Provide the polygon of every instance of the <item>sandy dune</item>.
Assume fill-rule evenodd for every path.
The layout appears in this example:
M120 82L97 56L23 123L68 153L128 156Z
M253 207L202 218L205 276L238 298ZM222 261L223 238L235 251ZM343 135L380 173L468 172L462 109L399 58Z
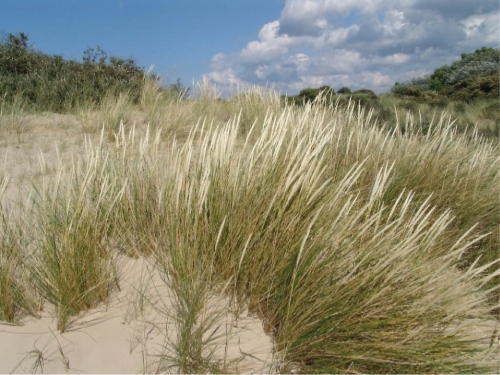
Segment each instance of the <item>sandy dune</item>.
M114 296L109 304L90 311L74 319L67 331L61 334L57 331L53 307L47 303L40 319L30 318L23 320L19 326L1 324L0 329L0 373L26 373L30 372L47 373L145 373L157 372L160 365L158 357L169 353L169 340L175 341L176 334L175 327L164 314L171 308L171 291L151 265L142 259L136 260L127 258L123 263L122 275L129 275L123 278L121 291ZM269 372L272 360L272 341L264 332L261 323L258 319L241 315L236 327L232 313L225 313L214 327L219 332L228 333L228 342L221 338L215 348L215 358L224 361L224 356L229 369L236 372ZM223 312L227 307L221 299L217 299L217 306L211 306ZM143 305L137 301L143 296ZM138 290L139 285L143 293ZM160 366L166 366L167 362Z

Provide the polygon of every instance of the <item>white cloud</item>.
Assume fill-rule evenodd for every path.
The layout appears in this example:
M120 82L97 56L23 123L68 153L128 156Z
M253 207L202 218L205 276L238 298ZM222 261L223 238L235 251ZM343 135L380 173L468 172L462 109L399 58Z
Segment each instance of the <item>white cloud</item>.
M391 55L386 56L381 59L381 62L388 64L395 65L403 64L409 61L411 57L409 54L400 53L396 53Z
M229 67L231 64L228 58L228 56L223 53L218 53L211 58L211 69L214 70L223 70Z
M392 85L394 84L394 80L391 76L382 74L379 72L373 72L365 71L361 73L361 82L363 82L364 86L367 87L380 87Z
M266 24L262 27L259 33L259 40L249 42L245 48L239 53L240 57L243 61L250 62L266 61L274 59L289 52L289 48L297 47L304 43L309 38L305 37L294 38L290 37L286 34L278 34L280 22L277 20Z
M261 79L265 78L270 72L270 71L267 65L263 65L265 66L258 66L258 67L255 71L256 76Z
M288 18L293 19L304 19L317 18L324 14L346 14L354 10L362 10L367 13L372 13L378 9L383 2L388 3L388 1L378 0L372 0L368 1L364 0L287 0L282 13L281 18L284 19Z
M270 43L259 41L253 41L248 43L246 48L241 51L240 55L241 59L247 62L257 62L268 61L273 59L281 55L288 53L288 49L285 43L281 43L278 40L277 43Z
M315 22L316 26L320 28L320 29L324 29L328 27L328 23L326 19L324 18L320 18L322 19L319 19Z
M353 25L347 28L338 28L330 30L324 34L326 44L333 46L339 45L347 40L351 36L355 35L361 28L357 25Z
M342 73L355 73L357 69L362 69L368 63L363 58L360 52L347 49L337 49L339 50L334 50L330 53L320 56L319 63L322 68L321 70L334 72L335 74Z
M303 53L299 53L292 57L292 61L295 63L297 71L307 71L307 69L310 64L310 60L309 56Z
M397 10L393 9L387 12L384 16L384 22L381 26L385 34L392 36L394 36L403 29L407 22L402 11Z
M263 41L268 41L273 39L276 38L277 34L279 30L279 21L275 21L268 23L263 26L259 33L259 38Z
M467 37L467 41L476 41L479 39L481 39L488 43L499 43L499 32L500 28L499 23L499 15L492 12L487 14L479 15L473 15L468 17L460 22L460 24L463 28Z
M498 7L494 12L491 0L484 0L486 6L478 6L467 0L401 0L396 2L389 0L286 0L280 18L261 26L257 39L249 42L241 51L228 54L219 53L212 58L211 71L207 76L219 83L225 82L264 85L272 81L276 88L289 93L298 92L302 88L330 85L336 88L347 85L353 89L365 87L379 92L389 90L395 81L400 81L432 72L435 68L459 58L461 52L470 52L485 45L498 47L499 19Z

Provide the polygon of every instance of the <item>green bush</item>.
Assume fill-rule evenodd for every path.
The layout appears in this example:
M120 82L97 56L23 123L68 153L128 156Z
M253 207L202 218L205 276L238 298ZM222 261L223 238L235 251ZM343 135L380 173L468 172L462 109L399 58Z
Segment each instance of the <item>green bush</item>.
M371 90L367 89L361 89L354 92L355 95L364 95L372 99L377 99L377 95Z
M334 101L335 91L332 87L324 85L318 88L306 88L301 90L297 96L290 96L292 97L285 96L283 100L287 103L297 105L302 105L306 103L311 103L316 100L317 97L321 94L325 99L327 103Z
M449 103L449 100L445 97L440 96L429 100L428 99L428 103L431 108L434 108L443 109L447 107Z
M487 98L498 98L500 94L499 79L499 72L485 77L477 76L473 76L457 83L451 87L445 90L444 94L453 100L458 101L470 102L476 99Z
M367 89L362 89L355 91L350 97L351 100L360 105L366 107L379 107L378 98L376 94L371 90Z
M337 91L338 94L350 94L352 93L350 89L347 87L343 87L338 90Z
M498 98L499 94L500 49L496 49L483 47L477 50L473 53L466 53L462 54L461 59L454 62L450 65L443 66L435 70L432 75L414 78L407 82L401 83L397 82L391 90L393 94L404 97L414 97L434 107L444 108L446 100L469 102L476 99L487 98ZM438 94L442 97L438 100L434 94Z
M145 72L143 68L138 66L133 58L125 59L112 56L108 59L107 54L99 47L95 50L91 48L84 51L82 62L71 60L66 60L60 55L51 56L37 51L28 44L28 36L22 32L17 35L9 34L0 44L0 92L3 100L7 103L12 103L17 95L22 95L27 105L35 110L48 110L60 112L69 109L82 102L89 102L98 105L103 97L110 94L117 95L124 93L131 95L134 102L139 101L139 94L143 85Z
M301 90L298 96L304 101L307 102L312 102L319 94L320 90L318 89L311 88L308 88Z
M414 112L418 111L418 103L414 101L405 101L401 103L401 107L409 111Z
M413 97L422 97L424 92L420 89L410 86L402 85L398 84L400 85L396 85L393 89L392 92L400 96Z
M403 83L396 82L391 90L394 94L405 95L410 96L412 94L405 93L408 89L416 91L414 92L419 92L426 91L430 90L431 80L429 76L425 76L420 78L415 78L407 82ZM412 96L415 96L414 93ZM409 91L412 92L414 91Z

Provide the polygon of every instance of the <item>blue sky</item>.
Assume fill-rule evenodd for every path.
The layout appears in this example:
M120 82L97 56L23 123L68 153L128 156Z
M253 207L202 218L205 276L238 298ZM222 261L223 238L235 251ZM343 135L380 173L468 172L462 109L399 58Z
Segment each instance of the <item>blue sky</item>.
M430 73L436 68L458 59L462 52L471 52L484 46L499 48L499 0L128 0L3 0L0 16L0 33L26 32L34 49L51 54L60 54L69 59L81 59L84 50L99 45L110 55L126 58L134 57L138 64L147 68L154 64L154 71L166 81L173 82L179 77L186 86L205 77L217 85L224 92L235 86L272 85L283 93L295 94L303 88L329 85L337 89L345 85L352 89L369 88L377 92L387 92L395 82Z

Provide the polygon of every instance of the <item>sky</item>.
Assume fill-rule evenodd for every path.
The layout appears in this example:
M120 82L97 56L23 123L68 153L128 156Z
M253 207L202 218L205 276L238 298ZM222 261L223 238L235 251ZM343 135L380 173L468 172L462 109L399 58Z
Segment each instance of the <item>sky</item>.
M484 46L498 48L500 43L500 13L498 0L3 0L0 15L0 32L4 38L9 33L25 32L29 37L29 42L36 50L50 54L59 54L68 59L81 60L84 50L101 46L109 56L135 59L138 65L152 69L166 83L174 83L179 77L185 86L194 88L199 81L206 79L216 85L223 96L255 85L274 88L283 94L295 95L303 88L327 85L337 89L348 86L352 90L367 88L379 93L388 92L395 83L432 73L436 68L459 59L462 53L469 53Z

